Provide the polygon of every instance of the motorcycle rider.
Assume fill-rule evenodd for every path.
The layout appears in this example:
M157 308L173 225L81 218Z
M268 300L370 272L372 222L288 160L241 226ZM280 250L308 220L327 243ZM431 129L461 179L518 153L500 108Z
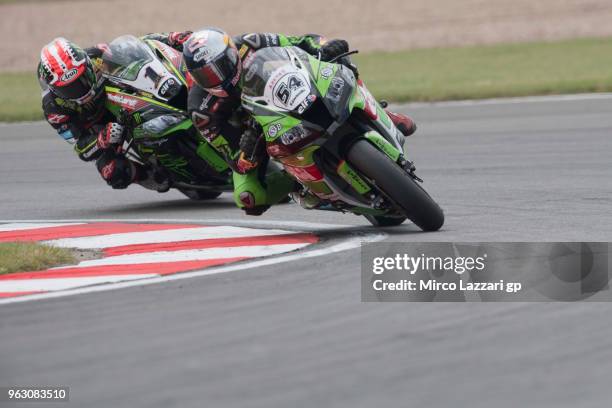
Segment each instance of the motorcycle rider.
M39 80L42 90L42 106L46 120L64 140L74 145L74 150L83 161L95 161L98 170L104 180L114 189L123 189L134 182L146 188L163 192L170 188L167 180L147 167L130 160L120 152L124 130L122 125L116 122L114 117L105 107L106 96L104 90L105 80L102 74L102 56L107 46L103 44L84 49L61 37L55 39L42 48L38 71ZM184 42L192 32L188 31L146 35L143 39L158 40L180 51Z
M243 65L257 49L276 46L297 46L312 55L319 55L323 61L328 61L348 51L348 44L345 40L335 39L327 42L320 36L311 34L295 37L269 33L253 33L232 37L218 28L205 28L192 34L184 44L183 55L186 65L195 84L189 90L188 107L193 123L202 134L224 157L233 170L234 196L237 205L250 215L260 215L272 205L284 198L296 188L294 182L282 171L271 171L267 167L268 157L260 131L248 121L248 114L241 109L241 84ZM406 137L416 130L414 122L406 116L388 112L394 123ZM356 72L356 68L346 60L350 68Z

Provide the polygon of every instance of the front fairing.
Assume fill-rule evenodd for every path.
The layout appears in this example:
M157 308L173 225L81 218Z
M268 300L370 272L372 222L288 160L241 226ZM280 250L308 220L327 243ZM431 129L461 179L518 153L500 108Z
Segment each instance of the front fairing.
M242 98L248 108L255 104L269 111L287 115L294 114L299 115L307 108L309 97L318 93L311 82L308 68L308 60L298 48L292 47L270 47L259 50L244 62L244 73L242 79Z
M361 113L351 117L353 110L372 109L376 119L387 119L379 105L356 78L351 70L338 64L323 62L294 47L280 48L267 48L256 52L245 61L244 71L242 103L264 130L268 154L284 165L284 169L304 187L303 192L314 195L338 208L360 213L386 214L388 209L373 209L371 204L373 187L343 158L342 149L345 138L357 137L371 128L371 124L365 121L360 127ZM383 136L379 136L382 141L375 138L376 132L372 132L372 139L385 146Z
M145 40L146 44L152 49L161 61L183 84L187 85L186 77L188 71L181 52L157 40Z
M174 69L174 65L160 58L160 54L172 62L172 53L150 40L151 46L134 36L126 35L113 40L105 51L102 57L102 71L112 84L133 89L160 100L166 102L180 94L185 83L178 70ZM158 47L159 55L150 47L154 45Z
M249 111L262 127L268 144L268 151L271 156L276 157L293 154L313 141L330 133L330 128L346 121L350 114L348 103L355 88L355 79L351 71L339 65L323 62L295 47L270 47L258 51L245 61L242 98L243 106Z
M336 123L340 124L345 122L350 114L349 102L355 90L356 82L355 76L351 70L342 65L323 62L309 55L311 71L311 75L324 104L332 117Z

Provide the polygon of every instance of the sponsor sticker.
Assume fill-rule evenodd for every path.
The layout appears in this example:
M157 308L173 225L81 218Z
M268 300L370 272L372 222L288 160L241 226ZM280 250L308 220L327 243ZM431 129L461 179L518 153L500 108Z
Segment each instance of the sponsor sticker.
M332 79L330 86L328 90L327 97L332 100L336 102L338 102L339 101L342 94L343 88L344 90L345 83L343 79L338 77L336 77Z
M208 48L204 47L202 48L194 54L194 58L193 56L194 61L199 62L203 60L208 60L210 54L210 50Z
M295 143L305 138L310 135L310 132L301 125L297 125L283 134L281 138L282 143L286 145L290 145Z
M323 67L320 72L321 76L326 80L330 78L333 74L333 68L329 66L325 66L327 67Z
M296 108L308 97L310 90L308 79L300 72L290 72L286 74L277 82L272 91L272 98L273 102L277 107L284 108L288 110L293 110Z
M213 95L209 93L206 96L202 101L202 102L199 107L199 108L201 111L205 111L208 109L209 105L210 102L213 97Z
M274 138L282 128L282 125L279 123L275 123L268 128L268 135L272 138Z
M316 99L316 95L311 94L298 106L297 111L300 115L304 113L312 104Z
M62 75L60 79L63 82L69 82L73 80L77 74L78 72L77 68L73 68Z
M110 93L107 94L107 98L111 101L125 108L131 109L135 108L138 102L138 100L118 94L108 92Z
M239 50L239 55L241 59L244 58L245 54L249 51L249 47L245 44L243 44Z
M65 122L70 118L66 115L58 114L49 114L47 117L47 121L52 124L60 124Z
M170 78L162 84L159 92L162 97L166 97L170 90L176 85L176 81L172 78Z

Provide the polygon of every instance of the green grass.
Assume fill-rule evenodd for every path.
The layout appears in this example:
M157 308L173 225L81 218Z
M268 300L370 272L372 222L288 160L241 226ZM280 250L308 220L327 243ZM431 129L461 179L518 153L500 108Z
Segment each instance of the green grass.
M27 73L4 73L0 74L0 121L8 122L30 120L43 120L41 104L41 92L35 72L29 72Z
M584 39L547 43L535 43L453 48L423 49L390 53L371 53L356 56L362 77L371 91L378 98L394 101L429 101L514 96L571 93L612 91L612 38L598 39ZM0 73L0 121L38 120L42 118L40 103L40 90L34 73Z
M0 275L9 273L25 271L37 271L60 265L76 263L76 259L71 251L67 249L48 246L36 243L0 243Z
M393 53L375 53L355 56L365 83L375 96L393 101L428 101L550 94L612 91L612 38L599 39L583 39L549 43L536 43L454 48L423 49Z

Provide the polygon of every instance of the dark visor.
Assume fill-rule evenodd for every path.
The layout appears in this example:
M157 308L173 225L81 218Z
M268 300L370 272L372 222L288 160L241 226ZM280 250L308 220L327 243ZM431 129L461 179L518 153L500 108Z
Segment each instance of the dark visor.
M53 92L62 99L77 100L85 96L89 92L90 92L94 85L93 81L88 80L89 76L89 72L86 70L76 79L70 83L66 85L62 86L50 86Z
M213 61L200 68L193 70L191 74L195 82L201 87L205 89L214 88L226 83L233 78L237 71L238 57L237 49L229 47Z

